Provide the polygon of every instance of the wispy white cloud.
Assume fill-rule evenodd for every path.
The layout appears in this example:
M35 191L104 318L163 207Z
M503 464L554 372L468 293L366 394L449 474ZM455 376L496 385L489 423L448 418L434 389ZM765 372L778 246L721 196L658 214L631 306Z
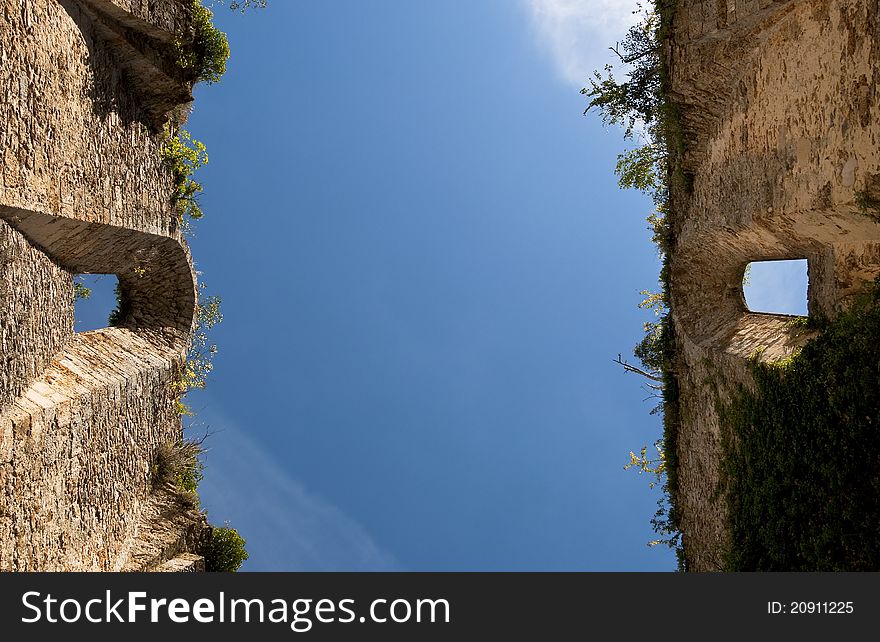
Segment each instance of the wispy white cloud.
M600 68L613 57L607 48L622 38L629 26L635 22L633 12L637 6L636 0L526 0L529 6L537 36L541 44L552 58L562 80L578 87L584 86L593 69Z
M206 442L207 448L205 478L199 489L212 523L219 524L227 520L247 539L250 558L244 570L281 571L368 571L397 570L399 566L393 556L382 550L364 528L327 500L311 492L299 481L286 472L269 453L225 418L213 412L205 412L200 415L209 422L211 431L217 433Z

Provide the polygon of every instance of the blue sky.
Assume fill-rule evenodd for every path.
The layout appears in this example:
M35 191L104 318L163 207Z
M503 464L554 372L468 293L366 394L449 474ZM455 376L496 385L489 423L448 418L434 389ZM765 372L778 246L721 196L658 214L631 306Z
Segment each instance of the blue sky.
M607 47L624 33L632 7L615 0L335 1L305 3L270 0L269 9L242 15L219 9L218 25L228 33L233 54L222 84L200 87L188 128L209 149L210 163L200 172L205 218L197 223L192 252L209 292L221 295L225 320L212 334L220 349L207 391L190 396L198 417L191 436L210 431L201 495L213 523L230 522L249 542L248 570L674 570L670 551L647 548L658 492L648 490L648 479L623 470L629 451L653 442L662 430L640 381L611 362L620 353L627 357L650 316L637 308L640 290L656 287L659 264L645 220L652 206L646 197L617 189L612 169L625 141L584 111L580 89L591 70L607 61Z
M806 259L794 260L753 262L744 291L747 306L752 311L802 315L807 315L807 292L808 280Z

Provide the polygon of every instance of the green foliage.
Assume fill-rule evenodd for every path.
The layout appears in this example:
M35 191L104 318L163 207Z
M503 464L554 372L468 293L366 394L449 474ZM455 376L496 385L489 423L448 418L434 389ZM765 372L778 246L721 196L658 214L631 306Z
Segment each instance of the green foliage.
M201 442L191 441L179 441L181 442L163 444L157 450L154 464L151 471L152 475L152 483L155 488L170 484L176 489L180 496L184 498L193 506L199 506L199 501L197 493L198 486L203 478L204 465L200 458L202 450Z
M668 468L667 455L663 445L663 440L658 440L653 444L657 454L652 460L647 453L648 446L643 446L638 454L630 451L630 461L624 466L624 470L636 469L639 474L649 474L653 479L648 483L651 490L660 484L666 494L668 482L667 478ZM648 546L666 545L677 550L680 546L680 534L677 527L671 520L670 506L662 497L658 504L658 509L651 521L654 530L660 537L649 542Z
M662 41L671 17L672 9L668 1L656 0L651 10L639 6L640 22L629 29L625 39L613 49L627 69L625 81L617 81L611 66L606 66L605 76L596 71L590 85L580 92L590 98L585 113L597 108L605 125L618 125L624 128L624 139L632 139L637 132L642 144L619 155L614 169L622 189L637 189L651 196L656 208L647 218L655 241L664 259L668 260L674 242L669 215L669 187L673 177L689 186L689 179L680 169L680 158L684 150L677 108L667 100L664 90L666 73L660 53ZM668 289L664 282L663 291Z
M606 65L604 69L604 75L598 71L594 71L594 78L590 79L591 87L582 89L581 93L591 98L585 113L594 108L599 110L604 124L609 125L619 125L624 127L626 139L631 137L641 115L637 110L631 109L630 97L631 93L627 82L620 83L614 78L612 65Z
M210 342L209 333L212 328L222 321L221 300L219 296L208 296L198 302L196 309L196 325L190 347L173 386L174 390L178 396L178 412L183 415L192 415L191 409L180 398L189 391L195 389L205 389L207 382L207 377L213 369L213 359L217 351L217 346ZM205 289L202 283L201 289Z
M654 488L658 483L662 483L666 470L666 459L664 449L660 440L654 443L654 447L657 452L657 458L651 459L647 454L647 446L643 446L638 455L630 450L630 462L624 466L624 471L635 468L639 474L647 473L656 477L649 484L650 488Z
M643 327L644 331L644 335L642 339L633 349L633 353L648 370L655 374L662 374L665 360L665 354L663 348L663 343L665 339L664 329L666 316L663 316L659 322L645 322Z
M665 311L657 322L646 323L645 337L634 349L634 354L646 368L648 374L659 379L662 384L658 386L651 384L650 389L660 389L660 402L650 413L663 412L664 433L663 438L654 443L659 459L647 459L647 446L643 446L639 456L630 451L630 461L624 469L636 468L640 473L652 473L656 478L650 483L651 489L660 484L663 493L658 502L658 508L651 522L655 532L660 536L648 545L664 544L676 550L682 568L681 534L679 530L673 492L677 485L678 394L678 385L674 375L673 364L675 345L674 330L671 317ZM651 302L651 295L644 303Z
M235 572L249 556L245 548L246 542L235 529L227 527L213 527L210 540L206 543L202 552L205 559L206 571L211 572Z
M660 89L660 42L657 38L659 23L659 14L654 10L646 10L639 4L640 21L629 29L623 41L612 49L623 64L628 66L626 81L615 80L613 66L606 65L603 72L595 71L590 81L590 87L586 87L580 91L590 99L586 110L598 109L605 124L624 126L625 138L630 138L639 123L652 123L656 118L658 108L662 100Z
M108 326L120 326L124 322L129 310L129 304L125 296L121 283L117 280L114 290L116 300L116 304L114 308L110 313L108 319Z
M74 300L86 300L90 298L93 292L91 288L87 287L80 279L82 278L78 276L73 279L74 295Z
M204 463L200 460L196 458L193 463L182 471L177 480L178 485L183 491L191 493L196 493L199 485L203 478Z
M655 209L646 219L652 232L652 241L658 249L661 257L667 258L670 256L673 244L673 240L672 228L667 215L668 205L666 202L657 203ZM662 272L659 279L666 292L666 280Z
M741 388L728 405L718 402L722 431L722 491L727 498L730 545L726 560L727 570L811 571L880 570L880 540L877 536L880 515L880 358L880 282L876 284L793 357L781 363L752 362L755 389Z
M202 81L212 84L218 82L226 71L226 66L230 53L227 36L213 25L213 12L198 0L190 0L193 22L192 31L188 39L180 39L175 42L177 53L177 64L191 77L197 81ZM237 2L235 5L250 4Z
M203 478L204 465L200 457L203 451L201 441L182 441L164 444L157 449L155 461L151 470L153 488L172 486L181 500L187 505L197 510L199 506L198 487ZM246 542L235 529L227 527L215 527L211 528L211 536L200 552L204 556L207 571L235 572L248 557L245 547Z
M199 141L192 138L189 132L181 128L174 129L170 123L166 127L165 139L160 149L160 156L168 168L172 172L175 189L172 198L180 222L186 217L193 219L202 219L203 213L197 201L197 197L203 190L203 186L192 178L194 172L209 162L205 145Z
M660 188L661 151L653 144L648 143L619 155L615 170L620 187L624 189L637 189L652 196L657 193Z
M164 444L157 449L155 462L152 468L152 481L154 488L171 485L184 503L195 509L199 507L198 487L203 478L204 464L201 460L202 446L201 441L182 441L175 443ZM236 571L248 556L244 541L235 529L212 527L211 537L204 545L200 552L205 557L206 571Z
M662 316L665 312L667 306L666 303L666 296L662 293L654 293L647 290L643 290L639 293L645 297L637 306L641 309L645 309L652 310L656 316Z
M213 368L212 360L217 351L217 346L210 343L208 333L216 325L222 321L222 314L220 310L221 300L218 296L208 296L204 301L200 301L197 307L197 323L196 328L187 357L186 380L187 390L195 388L203 389L206 384L206 378Z
M651 196L656 206L647 219L662 260L659 293L641 292L646 297L639 307L653 310L655 319L644 324L645 335L632 352L645 368L634 367L619 359L625 370L643 375L649 380L648 388L662 400L651 413L663 412L664 436L654 444L662 461L647 459L647 445L636 455L631 452L628 467L655 474L656 478L651 485L662 484L663 494L651 524L660 537L650 544L664 543L678 552L680 569L685 567L675 505L675 490L677 486L678 388L675 376L675 331L669 311L669 263L676 244L670 214L670 186L674 183L689 189L691 179L679 168L684 149L677 108L668 100L666 91L667 75L661 54L663 41L667 37L675 6L673 0L654 0L649 9L639 5L640 22L629 29L624 40L613 48L625 70L621 81L612 66L606 66L603 72L596 72L581 93L589 99L585 114L595 109L599 111L604 124L622 126L625 139L639 138L641 144L619 155L615 170L621 188L639 190Z

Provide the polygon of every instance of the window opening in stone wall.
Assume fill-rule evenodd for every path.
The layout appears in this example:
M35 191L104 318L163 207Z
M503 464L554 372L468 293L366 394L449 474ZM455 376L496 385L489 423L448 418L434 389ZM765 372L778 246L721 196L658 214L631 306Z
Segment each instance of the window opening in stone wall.
M750 311L779 314L807 316L808 271L806 259L790 260L756 261L749 264L744 274L743 289L747 306Z
M110 320L113 313L117 308L117 290L118 280L115 274L79 274L74 276L75 301L74 322L74 330L79 333L104 328L113 325Z

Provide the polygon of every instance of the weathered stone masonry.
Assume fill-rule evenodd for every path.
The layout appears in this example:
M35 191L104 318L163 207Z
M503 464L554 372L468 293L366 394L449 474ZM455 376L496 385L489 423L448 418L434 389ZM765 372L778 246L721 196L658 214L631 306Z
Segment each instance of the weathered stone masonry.
M681 424L678 447L679 466L677 496L689 569L719 570L725 541L723 500L714 497L719 471L720 436L715 404L716 389L724 399L739 383L750 384L746 359L762 348L764 359L783 359L810 337L791 332L788 317L748 312L742 294L742 272L749 261L800 258L809 259L809 313L832 317L845 307L850 296L880 271L880 225L857 207L858 195L880 198L880 113L877 90L880 71L880 7L877 0L677 0L671 34L664 49L673 101L680 106L685 146L684 170L694 178L691 191L680 185L673 188L671 199L676 246L671 267L671 300L677 340Z
M196 286L190 257L178 231L172 203L173 179L159 156L164 120L190 103L192 83L175 64L173 40L189 28L189 3L178 0L0 0L0 351L0 570L175 570L200 568L200 558L192 553L204 531L204 521L168 490L151 488L151 469L158 446L181 438L172 385L193 330ZM114 273L119 278L128 306L123 325L82 334L73 333L73 273Z

